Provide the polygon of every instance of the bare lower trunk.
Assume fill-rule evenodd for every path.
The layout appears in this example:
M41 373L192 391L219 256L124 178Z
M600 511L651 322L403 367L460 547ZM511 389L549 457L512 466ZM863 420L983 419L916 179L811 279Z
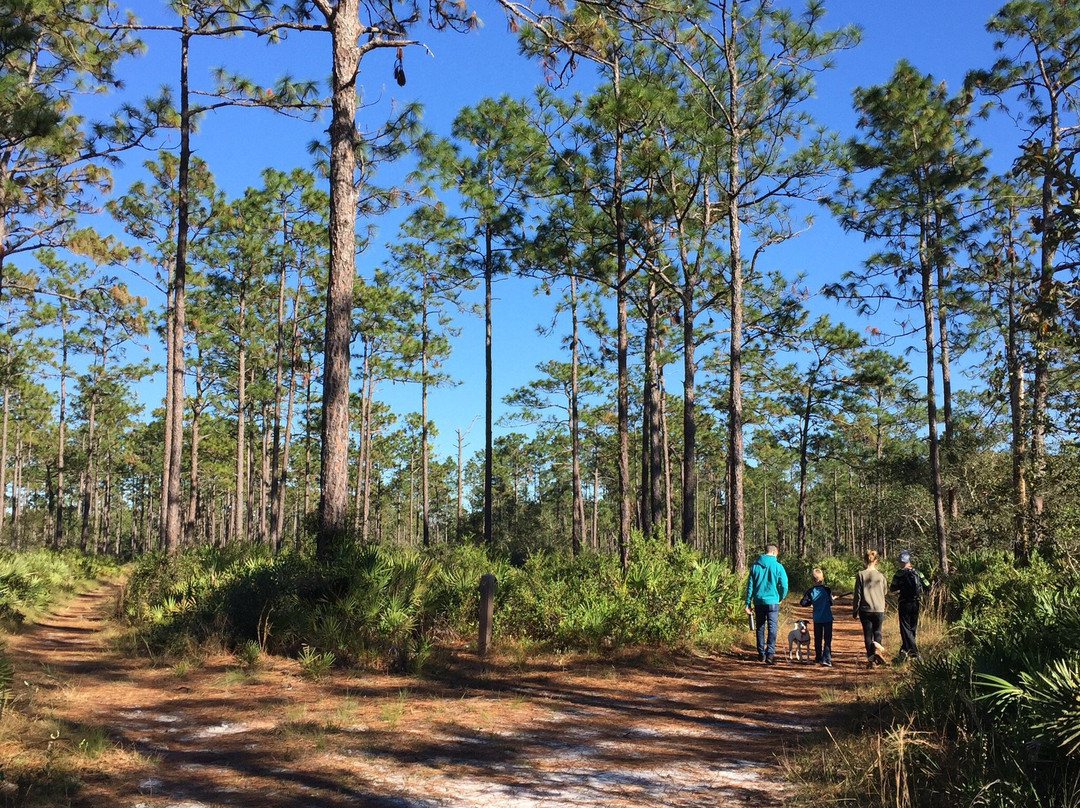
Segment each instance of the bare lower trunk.
M347 491L348 477L350 350L356 240L356 139L355 120L357 101L356 79L360 54L357 44L361 35L358 14L359 0L338 0L329 19L333 50L331 116L329 128L330 154L330 255L325 316L323 394L321 439L321 474L317 555L323 561L333 558L343 547L347 532Z
M235 501L233 519L233 539L239 541L245 534L245 512L246 494L245 489L247 457L246 450L246 352L241 344L237 358L238 366L236 412Z
M297 309L303 280L298 276L296 296L293 303L292 319L293 327L289 355L290 370L289 375L286 412L280 454L274 480L275 487L273 501L272 538L273 548L280 550L283 542L286 496L291 439L291 428L294 412L295 393L297 385L296 372L298 356L297 348L299 335L299 321L297 315Z
M743 293L739 191L741 184L740 147L742 132L733 127L730 137L727 159L727 215L730 256L730 307L731 311L729 361L729 457L728 526L732 551L732 566L735 572L741 574L747 569L746 558L744 510L743 428L744 424L742 392ZM741 89L737 58L734 52L735 33L726 40L725 60L728 72L728 97L730 110L738 110Z
M1026 467L1028 451L1024 419L1025 400L1023 363L1019 343L1019 318L1015 298L1015 281L1010 277L1007 308L1008 318L1006 345L1006 359L1008 376L1010 420L1011 426L1012 498L1014 534L1013 539L1014 558L1018 561L1025 562L1031 549L1028 531L1027 508L1028 500Z
M7 509L6 493L7 489L6 471L8 448L8 435L10 404L10 388L5 385L4 389L2 407L2 426L0 426L0 536L2 536ZM12 500L14 498L14 489Z
M627 251L628 241L626 217L623 200L623 133L617 125L612 183L616 237L617 328L617 405L619 517L617 544L621 568L625 571L628 567L632 508L629 455L629 385L628 362L629 344L627 302L629 277ZM613 87L616 98L620 95L619 64L617 58L614 62Z
M181 521L180 514L183 432L184 390L184 333L186 325L186 278L188 241L190 140L191 121L188 97L188 48L190 37L186 32L181 38L180 121L180 156L178 168L178 201L176 254L171 295L172 311L167 373L169 377L166 405L166 451L162 496L164 502L161 527L162 543L167 554L175 554L179 549L181 537Z
M571 354L571 385L569 407L569 424L571 447L572 524L571 529L571 549L574 556L581 553L584 539L585 517L581 475L578 372L579 374L579 329L577 305L576 276L571 275L570 280L571 311L572 315Z
M61 338L63 342L62 353L62 364L59 385L59 407L55 503L55 519L53 535L53 548L57 550L61 549L63 545L63 516L66 428L66 379L67 357L66 335Z
M422 543L423 547L429 547L431 542L430 527L430 508L428 444L427 399L428 386L427 382L428 344L427 305L425 300L422 318L421 351L421 439L420 443L421 459L421 521ZM426 284L426 274L424 278Z
M935 336L931 274L928 266L924 264L922 271L924 328L924 336L926 364L927 429L929 448L930 476L930 488L935 518L935 532L938 554L939 568L943 576L950 574L947 552L946 524L942 486L940 447L938 436L937 411L935 375L936 366L934 346Z
M86 466L83 480L81 502L80 547L83 552L87 551L89 546L93 500L93 494L96 487L96 458L95 454L96 404L96 398L92 395L89 404L87 418L86 453Z

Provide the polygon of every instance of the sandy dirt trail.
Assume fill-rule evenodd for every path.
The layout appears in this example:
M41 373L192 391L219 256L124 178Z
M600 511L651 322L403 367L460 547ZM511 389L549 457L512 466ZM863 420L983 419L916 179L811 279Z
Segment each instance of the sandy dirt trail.
M788 792L776 758L840 716L841 693L883 672L866 670L860 631L846 604L837 603L833 668L786 661L768 667L746 650L716 657L684 657L634 665L553 658L543 660L477 659L462 653L445 672L423 678L341 672L311 682L291 660L266 659L254 673L242 671L234 658L223 654L194 664L156 665L144 657L117 653L107 639L119 587L106 583L75 598L63 608L8 639L8 655L16 665L17 681L35 689L35 706L63 720L73 747L86 732L106 737L113 747L127 752L123 765L105 765L72 796L70 805L118 808L209 808L219 806L274 808L374 808L635 806L780 806Z

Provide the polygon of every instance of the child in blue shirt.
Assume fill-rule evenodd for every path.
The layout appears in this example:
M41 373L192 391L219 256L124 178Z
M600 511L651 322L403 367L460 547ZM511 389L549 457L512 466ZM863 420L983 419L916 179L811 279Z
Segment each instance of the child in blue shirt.
M824 585L824 572L819 568L814 568L811 573L815 585L805 592L800 601L801 607L812 606L812 614L815 649L815 662L827 667L832 667L831 641L833 625L832 604L835 599L828 587Z

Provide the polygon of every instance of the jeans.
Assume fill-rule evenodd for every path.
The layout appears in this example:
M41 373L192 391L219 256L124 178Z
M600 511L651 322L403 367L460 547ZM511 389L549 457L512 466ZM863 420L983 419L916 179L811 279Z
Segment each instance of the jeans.
M875 643L881 643L882 635L882 624L884 615L880 612L870 612L860 611L859 616L862 626L867 659L872 659L876 654Z
M756 638L758 655L768 658L775 656L775 646L778 629L779 604L754 604L754 608L756 624Z

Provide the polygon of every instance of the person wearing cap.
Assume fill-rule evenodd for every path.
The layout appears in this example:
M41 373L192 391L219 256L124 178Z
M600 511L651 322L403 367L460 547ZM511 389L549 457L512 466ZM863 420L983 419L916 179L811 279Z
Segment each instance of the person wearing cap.
M893 576L890 586L890 590L898 593L898 618L901 641L900 658L911 658L916 659L920 656L916 642L916 635L921 597L927 585L921 573L912 566L911 552L905 549L898 554L898 560L900 567Z

